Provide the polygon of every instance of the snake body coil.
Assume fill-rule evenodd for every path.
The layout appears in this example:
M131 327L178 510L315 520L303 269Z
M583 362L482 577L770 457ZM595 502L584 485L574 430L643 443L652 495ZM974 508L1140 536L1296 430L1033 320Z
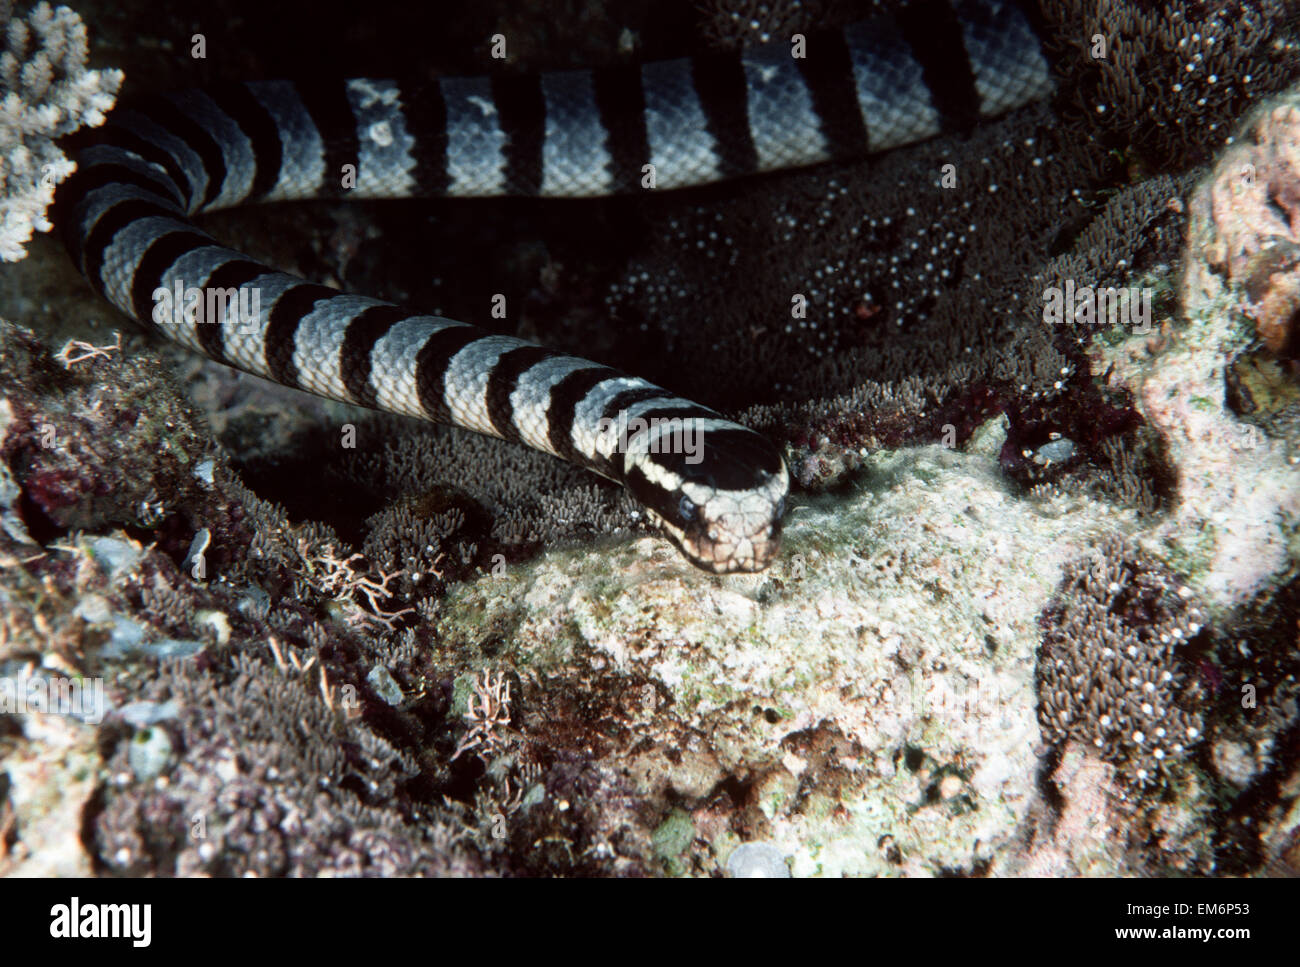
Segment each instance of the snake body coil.
M78 171L59 189L56 215L71 255L85 276L114 306L165 336L218 361L311 393L523 442L624 484L691 561L717 573L766 568L777 551L789 478L781 455L763 436L641 379L466 324L304 282L223 247L191 222L190 215L245 203L328 197L484 196L505 194L576 197L642 190L650 170L656 188L673 188L870 153L964 127L1046 95L1052 82L1037 40L1020 8L1004 0L922 0L900 16L807 36L801 58L788 41L737 53L593 70L494 78L447 78L415 88L387 80L360 79L330 83L254 82L176 92L118 109L76 156ZM196 289L200 304L256 307L205 319L169 298Z

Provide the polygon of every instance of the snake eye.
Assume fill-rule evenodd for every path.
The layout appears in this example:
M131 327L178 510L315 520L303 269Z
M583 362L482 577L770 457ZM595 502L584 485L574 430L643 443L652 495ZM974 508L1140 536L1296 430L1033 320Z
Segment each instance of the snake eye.
M678 509L680 517L683 521L691 521L695 520L697 512L697 506L693 500L684 494L680 500Z

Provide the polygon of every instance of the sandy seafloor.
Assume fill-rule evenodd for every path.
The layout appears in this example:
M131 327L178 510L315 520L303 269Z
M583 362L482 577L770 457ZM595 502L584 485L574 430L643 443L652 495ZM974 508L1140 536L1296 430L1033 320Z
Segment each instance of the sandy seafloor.
M648 200L308 203L205 215L204 228L241 251L318 282L465 319L621 366L738 416L783 445L795 482L781 557L762 574L715 577L692 568L612 486L521 449L319 400L229 370L145 335L90 291L50 233L0 275L0 684L67 683L99 698L93 715L0 707L0 873L7 875L313 875L1276 876L1300 872L1300 152L1300 57L1285 3L1216 21L1197 4L1169 3L1166 30L1132 17L1129 3L1046 2L1059 97L966 132L862 161ZM93 65L125 71L124 94L243 78L482 72L486 37L502 31L521 70L669 56L845 17L845 4L464 3L437 10L218 3L83 5ZM1066 285L1133 287L1150 314L1109 325L1046 326L1037 299ZM785 326L791 290L811 294L808 325ZM1084 59L1080 37L1109 39L1105 62ZM952 195L934 186L946 162L960 175ZM484 310L498 291L514 309L501 321ZM188 56L196 31L206 35L207 58Z

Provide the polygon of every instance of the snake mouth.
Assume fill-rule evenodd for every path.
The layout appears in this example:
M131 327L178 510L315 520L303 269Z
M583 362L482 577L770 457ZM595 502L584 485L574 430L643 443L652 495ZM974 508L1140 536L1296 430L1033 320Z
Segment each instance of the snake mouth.
M679 549L697 566L714 574L753 573L766 569L776 557L780 549L782 522L778 519L762 527L761 531L748 534L733 534L728 532L725 537L714 537L708 534L684 533L675 540Z
M667 515L649 510L650 518L693 564L708 572L718 574L759 572L767 568L777 556L780 548L788 477L773 474L758 488L743 492L714 491L706 495L702 489L689 484L684 485L678 515ZM689 497L693 492L699 503Z
M780 453L767 439L749 429L713 415L677 420L677 426L643 431L630 440L625 456L624 482L631 494L641 502L652 521L697 567L715 574L754 572L767 568L778 553L790 476ZM693 430L702 446L686 447L685 429Z
M747 429L718 421L722 426L709 438L712 447L695 467L674 455L634 454L624 482L633 495L642 502L650 518L696 567L715 574L758 572L768 567L779 552L789 477L783 459L767 441Z

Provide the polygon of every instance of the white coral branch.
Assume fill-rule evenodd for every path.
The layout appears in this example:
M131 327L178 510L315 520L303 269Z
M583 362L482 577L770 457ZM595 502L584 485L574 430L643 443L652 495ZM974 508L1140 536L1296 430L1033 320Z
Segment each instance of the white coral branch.
M121 70L87 70L88 43L85 25L72 9L41 2L23 18L14 17L10 3L0 0L0 121L0 261L16 261L26 256L25 247L35 231L48 232L52 226L45 214L57 186L76 169L54 142L84 125L102 125L123 79Z

